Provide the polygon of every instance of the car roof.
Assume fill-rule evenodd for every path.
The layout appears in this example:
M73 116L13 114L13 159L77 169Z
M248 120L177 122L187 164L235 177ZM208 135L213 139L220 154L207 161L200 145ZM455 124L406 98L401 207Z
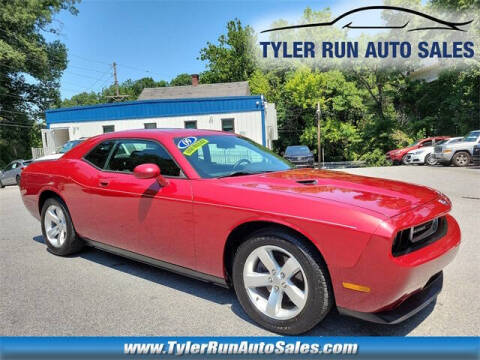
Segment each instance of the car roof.
M225 132L213 130L195 129L171 128L158 128L156 129L149 129L127 130L115 132L100 135L93 137L96 139L102 138L103 139L128 138L143 137L148 138L169 139L178 137L199 136L216 135L235 136L235 134L230 132Z

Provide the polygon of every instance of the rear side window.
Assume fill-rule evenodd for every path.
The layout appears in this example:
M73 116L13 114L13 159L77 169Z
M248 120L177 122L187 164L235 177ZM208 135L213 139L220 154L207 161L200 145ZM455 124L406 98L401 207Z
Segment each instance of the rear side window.
M87 161L99 168L103 169L107 161L109 155L115 143L114 141L107 141L98 145L84 157Z
M108 162L104 170L132 173L136 166L147 163L152 163L158 165L161 170L162 175L180 177L180 169L164 148L159 144L152 141L131 139L133 140L122 140L118 141Z

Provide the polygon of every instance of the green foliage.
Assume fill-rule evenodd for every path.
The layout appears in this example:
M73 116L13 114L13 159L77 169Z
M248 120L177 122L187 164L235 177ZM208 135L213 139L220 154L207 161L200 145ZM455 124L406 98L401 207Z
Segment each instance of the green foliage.
M78 13L75 7L76 0L34 0L24 1L0 0L0 166L4 166L8 162L16 158L31 158L30 148L33 143L38 142L39 131L36 122L40 121L44 111L59 101L59 81L62 71L66 68L67 56L65 46L59 41L46 42L43 32L58 33L57 29L52 26L52 20L54 15L64 9L74 15Z
M192 77L190 74L186 73L184 73L177 75L175 78L170 81L169 86L179 86L192 85Z
M399 129L397 129L393 131L392 135L392 139L394 144L396 148L402 148L406 147L414 142L412 138L408 136L405 132Z
M249 26L242 26L240 20L236 19L227 23L227 35L221 35L218 39L218 45L208 42L205 48L201 49L199 59L207 62L207 70L202 74L201 81L205 83L212 83L236 81L247 81L254 72L256 68L254 53L254 30Z
M376 148L371 151L365 153L361 156L359 160L364 161L369 166L388 166L392 165L386 160L385 153L381 150L382 149Z

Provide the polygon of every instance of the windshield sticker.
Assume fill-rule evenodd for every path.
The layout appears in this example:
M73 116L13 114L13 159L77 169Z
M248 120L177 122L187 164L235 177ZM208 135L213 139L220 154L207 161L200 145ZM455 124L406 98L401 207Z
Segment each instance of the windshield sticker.
M190 156L196 152L199 149L208 143L208 140L203 138L198 141L197 141L186 149L183 153L185 155Z
M197 138L192 136L188 137L187 137L180 140L177 145L179 149L183 150L194 144L197 140Z

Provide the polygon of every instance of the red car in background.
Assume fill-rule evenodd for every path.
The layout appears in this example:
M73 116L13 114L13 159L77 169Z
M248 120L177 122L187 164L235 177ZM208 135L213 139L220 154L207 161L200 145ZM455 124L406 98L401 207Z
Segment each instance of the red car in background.
M450 138L449 136L437 136L435 137L431 137L419 140L415 142L407 147L399 149L392 150L386 153L387 160L391 161L395 164L402 164L407 165L406 157L408 152L417 149L421 147L433 146L437 142Z
M415 314L435 299L442 287L442 270L456 255L460 241L460 228L450 213L451 203L446 196L429 188L401 182L316 169L293 169L292 164L252 141L234 134L202 130L172 129L168 130L138 130L105 134L85 140L59 159L33 163L24 170L20 184L22 199L29 212L40 221L45 242L51 253L63 256L79 251L86 245L223 286L233 287L244 310L252 319L269 330L285 334L298 334L309 330L323 319L334 305L343 314L381 323L397 323Z

